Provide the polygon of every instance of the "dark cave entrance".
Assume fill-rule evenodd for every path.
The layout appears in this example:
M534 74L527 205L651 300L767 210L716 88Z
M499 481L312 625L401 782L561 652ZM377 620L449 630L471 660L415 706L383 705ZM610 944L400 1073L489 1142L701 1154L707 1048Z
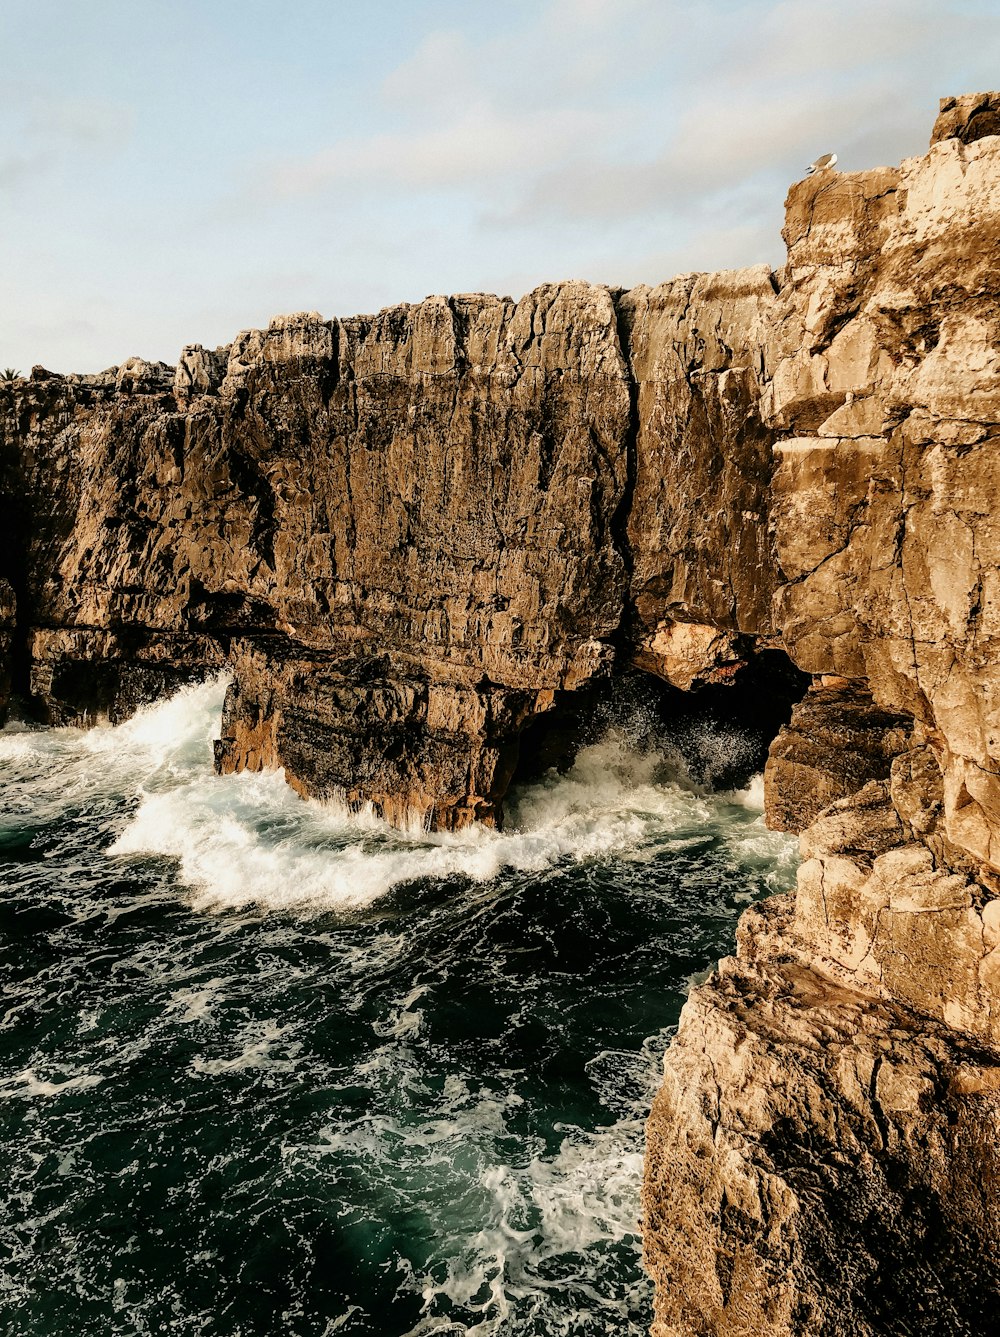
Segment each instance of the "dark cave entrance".
M796 668L782 650L763 650L750 656L745 667L725 684L701 686L686 692L645 671L629 668L574 692L560 693L552 710L532 718L521 732L511 784L530 782L553 768L561 772L569 771L580 749L600 740L614 729L638 750L668 749L689 781L700 788L721 791L745 788L764 768L770 744L790 718L793 707L804 695L812 679Z

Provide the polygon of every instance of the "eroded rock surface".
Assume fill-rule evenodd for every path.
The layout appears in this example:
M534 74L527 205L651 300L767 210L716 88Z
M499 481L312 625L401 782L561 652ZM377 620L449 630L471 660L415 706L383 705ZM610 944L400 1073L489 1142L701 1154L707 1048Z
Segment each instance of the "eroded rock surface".
M789 250L767 360L761 419L777 433L770 503L779 575L772 618L793 661L814 675L814 685L774 744L765 775L771 824L802 832L797 891L745 914L737 952L687 1003L650 1124L645 1194L647 1259L658 1281L656 1337L692 1334L984 1334L993 1330L997 1308L1000 956L1000 794L998 644L1000 329L1000 142L996 94L945 100L928 155L892 168L849 176L821 173L790 190L785 235Z
M765 815L769 828L797 833L802 831L830 804L855 792L870 780L888 778L894 757L906 746L910 725L909 717L876 707L864 683L820 676L793 710L790 722L771 745L768 761L768 784L765 791Z
M776 279L766 266L716 275L689 275L651 289L642 287L623 294L618 303L623 338L636 388L635 480L626 530L631 557L632 633L636 662L686 690L695 681L719 681L718 670L741 662L735 632L765 637L771 630L771 600L777 576L769 525L769 489L775 432L763 424L760 401L765 383L764 346L777 318Z
M51 722L126 715L141 698L225 665L235 675L215 756L221 771L280 767L301 792L373 807L393 822L446 828L499 819L523 729L565 694L634 661L681 687L726 681L744 668L767 624L774 573L766 510L771 438L760 417L761 346L776 293L769 270L762 268L714 278L696 276L625 294L581 282L542 287L518 302L481 295L441 298L349 320L325 321L315 313L281 318L219 350L185 347L176 370L134 358L99 377L59 377L40 369L3 399L3 490L20 526L2 561L17 596L27 690Z
M627 488L631 398L612 297L605 288L568 284L540 289L520 302L480 296L438 299L344 322L295 315L239 336L229 350L186 349L176 372L134 360L98 379L35 375L21 393L8 394L4 438L10 489L27 502L23 546L9 560L30 650L32 692L52 721L122 713L133 703L121 676L141 672L155 691L160 676L228 665L237 675L217 753L222 770L281 766L302 791L369 803L395 818L449 826L494 817L511 771L522 722L609 665L629 577L616 526Z
M883 1337L887 1334L985 1334L992 1331L1000 1295L995 1272L1000 1249L996 1200L1000 1122L1000 1064L994 1051L891 1002L834 982L815 969L809 952L792 950L794 913L776 897L741 922L740 957L728 959L690 998L648 1125L645 1206L646 1249L659 1295L654 1337L724 1334L728 1337Z

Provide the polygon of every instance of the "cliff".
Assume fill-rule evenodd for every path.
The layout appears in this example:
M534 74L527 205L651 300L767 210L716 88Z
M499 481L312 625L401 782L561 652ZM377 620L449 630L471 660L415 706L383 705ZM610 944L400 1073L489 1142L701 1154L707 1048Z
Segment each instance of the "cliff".
M814 684L772 746L764 783L770 823L800 833L803 859L794 896L767 901L742 918L737 955L690 996L649 1124L645 1191L647 1259L658 1282L656 1334L956 1334L992 1332L997 1314L1000 940L998 595L1000 467L1000 143L996 94L944 102L929 154L895 168L842 177L827 172L793 186L787 204L788 261L767 353L771 373L761 399L764 425L778 432L770 497L779 580L772 614L788 653Z
M40 369L0 393L0 699L15 690L50 722L120 717L168 687L226 665L232 676L215 756L220 771L280 766L300 792L369 805L393 821L445 828L499 820L515 768L539 763L574 713L614 675L640 669L694 694L762 678L786 656L813 684L772 746L765 778L768 820L801 836L804 859L794 897L773 899L743 917L737 954L689 998L650 1121L645 1193L646 1258L658 1284L656 1334L981 1332L997 1302L996 1138L1000 1101L1000 715L1000 523L996 520L1000 439L1000 94L945 100L926 156L866 173L822 172L793 186L786 205L787 266L681 278L625 292L577 282L543 287L516 302L482 295L441 298L349 320L287 316L214 352L190 346L175 369L134 359L98 377L57 376Z
M116 718L168 685L225 663L234 671L216 756L221 771L279 766L301 792L371 805L392 821L445 827L498 818L525 727L583 685L634 659L687 687L693 673L744 663L732 636L764 630L773 568L765 514L771 443L759 420L758 339L776 293L763 268L622 294L579 282L543 287L517 302L480 295L440 299L341 322L308 315L281 318L215 352L186 348L176 370L135 359L99 377L55 376L41 369L0 393L4 548L0 569L16 596L12 676L49 721L83 721L102 711ZM706 514L699 499L714 488L719 504Z

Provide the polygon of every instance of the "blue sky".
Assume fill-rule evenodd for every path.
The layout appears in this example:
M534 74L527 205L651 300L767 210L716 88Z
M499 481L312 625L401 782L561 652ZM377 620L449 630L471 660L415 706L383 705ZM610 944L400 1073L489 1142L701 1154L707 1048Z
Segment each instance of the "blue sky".
M363 6L332 0L171 0L0 0L0 225L5 242L0 281L0 365L95 371L135 354L174 362L184 342L215 346L283 311L310 310L342 316L440 292L485 290L518 295L542 281L576 277L617 284L655 283L679 272L782 260L782 203L787 187L816 155L834 148L848 172L924 152L939 96L995 86L1000 78L1000 1L716 0L508 0L503 4L370 0Z

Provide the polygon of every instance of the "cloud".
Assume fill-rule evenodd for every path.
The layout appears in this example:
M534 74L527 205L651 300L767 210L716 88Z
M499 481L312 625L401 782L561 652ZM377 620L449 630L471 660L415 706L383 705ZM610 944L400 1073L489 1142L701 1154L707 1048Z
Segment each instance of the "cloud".
M456 29L433 31L420 41L411 55L383 78L380 89L381 96L401 108L420 107L426 112L431 109L447 110L463 106L481 94L481 85L478 78L481 53L467 35Z
M345 311L448 290L494 288L515 294L542 280L573 276L627 285L685 270L780 261L782 202L787 187L821 151L836 150L843 170L863 169L924 150L939 95L995 86L1000 12L994 0L521 0L504 9L385 0L345 27L329 3L310 0L311 23L274 26L271 10L254 0L237 25L209 23L193 0L180 0L179 18L162 41L150 41L156 20L121 22L99 5L61 53L53 24L23 26L23 78L0 81L0 202L10 249L20 257L10 280L25 319L49 303L54 319L22 355L13 343L21 326L12 303L5 308L11 361L104 362L141 348L162 357L191 337L218 338L277 306ZM97 334L60 335L60 314L96 312ZM144 152L118 156L135 135L133 116L119 101L135 102ZM201 32L194 48L177 34ZM110 292L115 309L94 304Z
M600 114L564 107L551 112L504 112L485 101L465 108L461 115L425 130L406 133L372 135L355 140L343 140L317 154L281 165L271 173L269 184L279 195L293 196L335 186L409 187L418 189L439 190L492 182L504 177L536 172L579 151L581 146L605 137L608 129Z
M10 124L8 139L19 147L0 158L0 184L11 189L52 172L68 161L84 157L91 161L123 147L132 136L134 119L131 109L99 98L74 98L40 95L13 83L5 96Z
M0 158L0 187L11 191L22 183L45 172L56 160L56 155L47 151L37 151L33 153L12 153Z
M130 136L134 118L130 109L114 103L94 98L35 98L28 106L24 128L30 138L76 145L102 145L119 143Z
M628 163L601 156L535 176L516 207L493 221L524 226L544 217L609 219L626 212L634 217L665 211L679 218L712 210L719 198L757 192L754 181L762 172L788 181L800 178L816 154L835 148L843 155L844 146L870 126L874 118L883 117L888 90L877 86L861 94L820 96L802 91L760 97L746 93L722 99L704 98L688 107L676 121L669 142L653 159ZM774 184L768 182L767 197L774 197Z
M884 0L877 6L853 0L830 6L794 0L722 0L710 7L677 0L548 0L529 23L475 40L468 32L450 28L426 34L408 57L382 79L374 114L389 118L392 127L337 139L318 152L272 164L262 172L264 193L286 199L345 188L392 194L429 192L460 193L475 201L483 224L524 227L550 219L596 219L666 210L680 218L706 197L733 195L760 173L793 180L820 151L884 148L887 157L922 147L912 136L927 131L927 67L942 51L973 47L983 21L964 6L919 0Z
M640 155L592 143L587 152L523 178L521 191L503 209L486 214L490 224L528 229L553 219L573 228L628 216L636 219L657 214L681 227L725 207L763 207L769 214L785 183L799 178L818 153L836 150L844 170L860 170L923 150L937 93L930 79L954 65L957 51L966 67L976 62L965 55L993 33L1000 39L1000 15L987 27L964 7L931 5L921 0L887 0L878 7L849 2L835 9L785 0L775 5L720 5L727 28L693 75L682 73L665 96L646 98L652 119L659 110L660 142Z
M613 72L616 43L628 45L621 20L650 7L650 0L549 0L526 25L509 24L478 40L456 28L426 33L409 56L381 80L370 120L389 122L391 127L353 136L337 136L324 150L261 166L257 175L264 192L283 198L303 196L343 186L369 185L381 189L452 190L486 188L491 195L520 191L525 178L604 145L610 154L615 140L627 126L628 111L618 100ZM610 26L615 40L610 44L601 37Z

